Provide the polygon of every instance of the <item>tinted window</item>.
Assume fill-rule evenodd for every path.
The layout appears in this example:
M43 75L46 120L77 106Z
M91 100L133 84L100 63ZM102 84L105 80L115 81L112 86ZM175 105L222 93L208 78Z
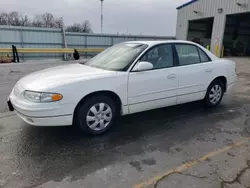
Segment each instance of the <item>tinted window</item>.
M169 44L165 44L167 45L161 45L154 47L144 54L140 61L146 61L152 63L155 70L156 69L172 67L174 64L172 48L173 47Z
M198 49L200 56L201 62L209 62L210 60L206 53L202 50L199 48Z
M177 52L179 59L179 64L182 65L189 65L199 63L201 62L200 59L198 51L196 46L187 44L177 44L175 45L176 47Z

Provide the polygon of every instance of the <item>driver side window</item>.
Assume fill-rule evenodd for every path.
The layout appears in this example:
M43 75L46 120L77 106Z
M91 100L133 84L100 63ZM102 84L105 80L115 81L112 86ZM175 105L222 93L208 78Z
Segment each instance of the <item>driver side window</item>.
M140 61L144 61L152 63L153 67L153 69L157 69L173 67L174 65L173 55L172 48L171 44L165 44L163 45L159 45L155 47L154 47L144 54L140 60Z

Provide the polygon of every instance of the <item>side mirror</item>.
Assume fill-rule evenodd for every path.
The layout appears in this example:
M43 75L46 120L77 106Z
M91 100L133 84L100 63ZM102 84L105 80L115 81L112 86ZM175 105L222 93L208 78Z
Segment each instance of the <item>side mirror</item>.
M153 69L153 64L149 62L143 61L142 61L138 63L137 64L134 68L133 71L144 71Z

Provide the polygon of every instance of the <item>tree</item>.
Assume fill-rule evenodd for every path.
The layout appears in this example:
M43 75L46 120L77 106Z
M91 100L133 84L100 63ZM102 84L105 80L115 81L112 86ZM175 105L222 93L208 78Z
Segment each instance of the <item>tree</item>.
M76 23L72 25L67 27L66 30L66 31L71 32L81 32L81 24L78 24Z
M62 26L62 19L57 18L57 19L54 20L54 25L55 23L56 28L61 28Z
M14 12L6 13L4 12L0 13L0 25L22 26L31 26L35 27L52 28L61 28L62 26L62 22L61 18L57 18L53 15L50 13L45 13L40 15L36 15L34 19L30 20L26 15L24 16L20 13L16 11L12 11ZM80 24L81 23L76 23L67 27L66 26L66 31L74 32L91 33L92 33L91 25L89 21L85 19L85 21Z
M53 15L49 13L47 13L40 15L36 15L34 20L33 20L31 25L35 27L52 28L60 28L61 26L61 19L56 18L55 19Z
M22 26L27 26L25 27L30 26L30 22L29 18L25 15L26 16L22 17L21 22Z
M43 27L48 28L58 28L58 26L55 21L55 19L53 15L49 13L44 13L46 14L42 14L41 16L43 24Z
M0 16L0 25L4 25L19 26L29 26L29 20L27 16L23 16L22 14L15 11L12 12L8 14L9 13L1 13Z
M0 25L9 25L8 22L8 14L6 13L1 13L0 16Z
M31 22L31 26L36 27L43 27L43 23L41 19L41 16L40 15L36 15L34 20Z
M76 23L72 25L67 27L66 30L66 31L71 32L75 32L88 33L92 33L91 25L89 21L87 20L85 20L82 24Z
M89 21L90 20L85 20L82 24L82 32L87 33L92 33L91 25Z
M9 13L8 18L9 25L17 26L21 26L22 15L17 12L12 11L14 12Z

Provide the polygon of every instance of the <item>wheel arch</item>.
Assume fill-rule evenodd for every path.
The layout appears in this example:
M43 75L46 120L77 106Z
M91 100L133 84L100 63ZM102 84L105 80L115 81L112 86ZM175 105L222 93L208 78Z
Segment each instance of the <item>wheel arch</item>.
M122 106L122 102L119 96L115 92L107 90L100 90L102 91L97 91L90 93L86 95L79 101L74 110L73 119L73 124L74 122L77 109L88 99L88 98L100 95L107 96L111 98L115 103L118 109L118 113L119 111L121 114Z
M214 81L219 80L223 83L224 87L224 89L223 87L225 93L227 90L227 78L224 76L219 76L217 77L210 83L208 87L214 82Z

